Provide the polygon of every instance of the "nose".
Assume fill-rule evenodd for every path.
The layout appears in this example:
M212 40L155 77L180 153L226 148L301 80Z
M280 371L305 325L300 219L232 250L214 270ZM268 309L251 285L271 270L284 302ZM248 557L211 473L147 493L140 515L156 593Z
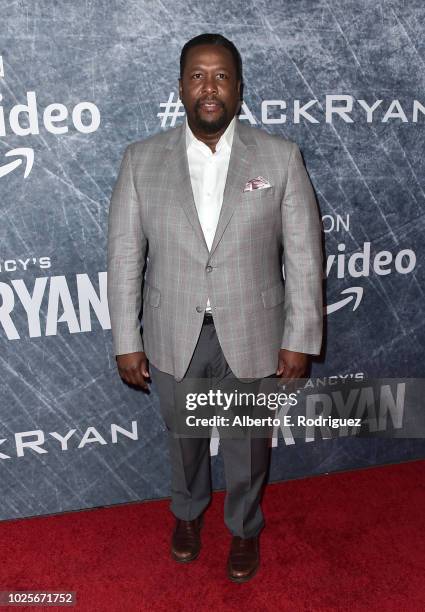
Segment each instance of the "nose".
M207 75L204 80L203 86L203 90L204 92L209 94L213 92L217 93L217 82L214 76L213 75L209 76Z

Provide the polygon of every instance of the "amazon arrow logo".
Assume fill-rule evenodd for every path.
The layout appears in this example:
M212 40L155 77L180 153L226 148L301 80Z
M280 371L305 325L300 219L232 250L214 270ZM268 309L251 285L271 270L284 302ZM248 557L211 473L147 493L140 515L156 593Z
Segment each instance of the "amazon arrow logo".
M34 153L33 149L29 148L16 148L5 153L6 158L7 157L21 156L21 158L10 162L0 167L0 178L8 174L13 171L23 163L23 158L25 158L25 165L24 178L27 178L32 169L34 158Z
M325 306L325 314L329 315L330 314L340 309L348 304L354 299L353 312L357 309L362 299L363 295L363 287L351 287L341 291L341 294L352 294L332 304Z

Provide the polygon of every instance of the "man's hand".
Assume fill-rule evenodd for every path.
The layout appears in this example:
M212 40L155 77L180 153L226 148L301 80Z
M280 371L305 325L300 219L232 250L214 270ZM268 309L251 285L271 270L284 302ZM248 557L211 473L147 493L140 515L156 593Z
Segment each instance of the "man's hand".
M145 379L150 379L147 355L143 352L135 352L133 353L119 355L116 357L119 374L124 381L128 384L141 387L145 391L149 391L149 387Z
M280 349L278 359L278 367L276 373L277 376L287 380L292 380L300 378L306 374L308 362L308 354L297 352L284 349Z

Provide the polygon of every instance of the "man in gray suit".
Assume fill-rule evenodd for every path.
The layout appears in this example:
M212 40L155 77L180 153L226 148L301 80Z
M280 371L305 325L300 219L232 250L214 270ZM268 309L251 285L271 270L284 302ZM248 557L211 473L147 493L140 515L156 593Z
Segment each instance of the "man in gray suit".
M159 394L161 410L169 432L172 478L171 509L176 518L170 550L175 561L187 562L196 558L200 552L202 516L211 496L208 438L189 438L176 435L173 427L176 408L174 399L183 382L202 378L219 381L259 380L273 375L291 380L305 375L309 354L320 354L322 337L322 268L321 225L313 190L296 143L241 123L237 117L241 102L242 62L234 43L217 34L203 34L189 41L181 50L179 92L187 116L182 125L127 146L111 200L108 241L108 295L114 347L119 372L124 381L147 390L150 374ZM226 478L225 522L232 536L227 565L229 579L244 583L254 575L259 566L258 537L264 523L259 500L266 477L269 457L268 438L247 435L239 439L221 439ZM143 306L143 333L138 317ZM146 263L143 296L141 287Z

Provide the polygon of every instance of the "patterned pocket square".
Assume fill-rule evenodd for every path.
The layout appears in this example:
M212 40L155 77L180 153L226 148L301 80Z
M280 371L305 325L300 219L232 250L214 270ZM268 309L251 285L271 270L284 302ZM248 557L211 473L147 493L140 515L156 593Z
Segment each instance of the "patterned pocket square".
M243 191L245 192L260 189L271 187L270 183L267 180L260 176L257 177L248 181L245 186Z

